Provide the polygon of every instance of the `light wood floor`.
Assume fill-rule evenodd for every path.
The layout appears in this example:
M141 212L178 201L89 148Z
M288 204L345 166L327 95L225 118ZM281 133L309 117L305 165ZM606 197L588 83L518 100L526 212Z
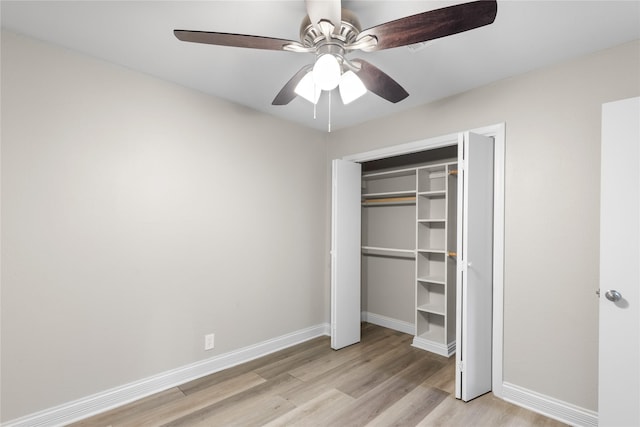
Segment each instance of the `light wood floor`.
M466 404L454 398L454 357L448 359L410 346L412 336L369 324L362 324L362 342L335 352L331 350L329 337L321 337L238 366L207 376L80 422L73 426L352 426L560 426L564 424L497 399L490 392Z

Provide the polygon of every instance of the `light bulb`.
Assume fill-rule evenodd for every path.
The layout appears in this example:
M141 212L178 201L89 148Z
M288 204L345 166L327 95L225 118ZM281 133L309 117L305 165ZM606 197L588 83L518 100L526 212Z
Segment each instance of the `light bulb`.
M300 96L312 103L316 105L318 101L321 94L321 90L315 83L313 78L312 71L310 71L299 81L294 90L295 93Z
M339 87L340 95L344 105L348 104L358 98L364 95L367 91L366 87L361 80L353 71L349 70L343 74L340 80Z
M341 68L336 57L330 54L323 54L317 59L312 71L315 84L321 89L327 91L335 89L339 85L341 74Z

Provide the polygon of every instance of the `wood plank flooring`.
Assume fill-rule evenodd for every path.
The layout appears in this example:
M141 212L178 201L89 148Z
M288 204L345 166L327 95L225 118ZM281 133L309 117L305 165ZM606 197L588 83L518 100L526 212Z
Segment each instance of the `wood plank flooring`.
M564 424L500 400L489 393L466 404L454 398L454 357L446 358L411 347L411 336L370 324L363 323L361 343L337 351L331 350L329 337L321 337L238 366L201 378L74 424L75 427L128 426L422 426L560 426Z

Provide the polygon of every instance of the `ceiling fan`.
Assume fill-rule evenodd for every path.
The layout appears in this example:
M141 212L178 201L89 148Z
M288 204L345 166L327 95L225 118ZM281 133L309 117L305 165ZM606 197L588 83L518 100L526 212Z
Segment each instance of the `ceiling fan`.
M341 0L306 0L307 15L301 24L300 42L270 37L205 31L174 30L174 35L182 41L225 46L309 53L315 54L315 63L304 66L285 84L273 101L272 105L286 105L298 95L316 104L322 91L331 91L338 86L343 103L347 104L365 93L370 91L390 102L396 103L409 96L404 88L388 75L372 64L360 58L347 58L349 54L357 50L368 52L415 44L463 32L490 24L495 20L498 3L494 0L474 1L412 15L362 30L356 17L351 11L342 8Z

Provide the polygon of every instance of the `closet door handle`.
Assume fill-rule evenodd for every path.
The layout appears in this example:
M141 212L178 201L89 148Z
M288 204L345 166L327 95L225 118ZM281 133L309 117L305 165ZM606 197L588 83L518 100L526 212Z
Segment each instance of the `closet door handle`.
M622 297L622 296L618 291L614 290L608 290L605 294L605 296L609 301L616 302L623 298Z

